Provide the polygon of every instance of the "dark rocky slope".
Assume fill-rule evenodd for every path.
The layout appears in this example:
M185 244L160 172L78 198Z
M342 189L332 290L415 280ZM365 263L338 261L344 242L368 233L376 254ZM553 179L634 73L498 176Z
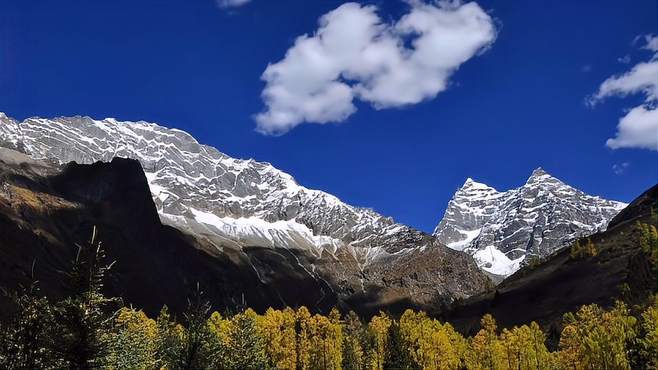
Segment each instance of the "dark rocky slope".
M97 226L109 261L117 261L106 285L107 294L123 297L127 304L132 304L154 314L166 303L175 313L185 308L187 298L199 282L216 309L234 307L243 301L257 309L263 309L271 304L308 305L316 309L326 309L335 304L335 298L329 290L288 261L293 256L278 255L276 263L281 270L265 284L252 269L244 268L247 264L242 255L212 254L212 249L176 229L161 224L139 163L133 160L115 159L110 163L87 165L69 164L60 173L56 167L32 160L17 153L2 149L0 167L2 186L0 193L0 284L10 289L28 282L33 262L35 275L43 292L54 299L66 294L60 271L68 269L75 252L74 243L80 243L90 237L93 226ZM256 255L252 259L262 259L274 263L275 259Z
M264 302L274 305L295 305L302 302L312 307L324 307L336 301L340 306L372 312L381 307L390 308L412 306L431 308L443 306L485 290L490 282L468 255L448 249L431 236L395 221L370 209L352 206L325 192L307 188L297 183L293 177L268 163L233 158L212 147L201 144L188 133L147 122L120 122L114 119L95 120L88 117L31 118L19 122L0 113L0 145L23 152L32 158L48 160L58 164L108 162L117 156L138 160L143 168L160 221L188 235L207 253L249 274L253 279L242 281L230 273L225 281L210 281L235 288L225 293L223 300L241 300L242 290L265 289L270 301L251 298L246 303L253 305ZM298 289L295 281L310 282L315 290Z
M276 247L248 246L239 249L221 248L207 239L162 224L139 161L116 158L110 162L85 165L72 163L61 168L57 165L36 160L12 150L0 148L0 177L2 184L0 195L0 285L11 288L28 281L33 261L36 261L35 274L44 293L54 298L61 297L65 292L59 271L67 269L74 255L75 245L89 238L93 225L97 226L109 261L117 261L106 287L108 294L121 297L127 302L154 314L165 303L176 313L184 309L188 297L199 283L217 310L231 309L244 304L261 311L270 306L276 307L305 305L314 310L325 311L334 306L357 311L367 315L382 309L397 311L410 307L428 309L444 307L454 300L454 292L476 293L485 289L488 282L468 256L440 245L429 235L413 231L399 241L405 243L404 251L390 257L384 256L366 267L360 266L348 252L316 256L302 250ZM361 271L358 279L354 279L354 271ZM310 271L303 266L313 266L318 270ZM413 246L430 245L424 249Z
M652 272L648 255L643 252L639 245L640 230L636 226L638 221L644 223L655 223L655 212L658 201L658 184L636 199L610 222L607 231L592 235L591 239L598 251L597 256L585 258L570 258L570 248L562 249L537 266L527 266L502 282L495 291L471 297L444 314L443 318L452 323L463 332L470 333L478 328L480 318L486 313L492 313L502 328L530 322L534 320L556 332L560 327L562 315L566 312L577 310L581 305L593 303L608 307L621 298L630 303L640 303L652 292L656 290L656 275ZM588 238L583 238L580 243L585 243Z

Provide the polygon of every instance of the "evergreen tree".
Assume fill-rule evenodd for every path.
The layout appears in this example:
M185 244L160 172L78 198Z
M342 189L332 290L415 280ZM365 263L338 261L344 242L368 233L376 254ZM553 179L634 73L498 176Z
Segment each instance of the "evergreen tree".
M196 369L208 367L209 362L209 349L208 345L212 339L212 335L207 324L207 320L210 309L210 304L204 299L203 293L197 283L197 289L193 298L188 300L188 307L183 316L185 320L186 328L184 332L180 354L176 364L176 368L181 369Z
M73 368L84 369L96 368L105 366L112 346L109 334L111 330L112 313L119 307L119 301L114 298L106 298L102 292L105 275L112 265L104 264L105 255L101 242L97 241L97 230L94 226L89 242L82 244L77 244L78 250L70 271L65 274L70 290L70 296L55 305L53 314L54 322L51 344L55 353L63 362L64 366Z
M13 311L8 324L0 328L0 368L15 369L31 369L55 367L60 366L54 355L50 346L49 329L53 324L53 316L52 309L47 299L38 296L38 283L34 278L34 273L32 273L32 283L27 287L20 287L20 291L7 293L7 297L13 307Z

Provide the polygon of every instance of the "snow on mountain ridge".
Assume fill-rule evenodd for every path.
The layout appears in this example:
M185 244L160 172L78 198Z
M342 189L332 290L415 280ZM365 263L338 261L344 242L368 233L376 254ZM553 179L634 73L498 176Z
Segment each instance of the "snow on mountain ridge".
M54 159L61 163L73 161L80 163L108 161L117 156L136 159L142 163L157 208L163 222L194 231L203 230L204 234L224 246L269 245L274 243L293 248L303 248L317 255L323 252L335 253L336 249L348 245L361 248L380 247L388 243L382 243L382 239L412 230L369 209L350 206L331 194L301 186L288 174L265 162L232 158L212 147L200 144L189 133L142 121L119 121L113 118L97 120L87 117L29 118L19 123L2 114L0 118L0 137L6 146L14 147L36 158ZM213 215L216 219L209 217L197 217L201 214ZM362 258L361 263L370 262Z
M456 250L462 250L472 255L480 267L493 275L507 276L519 269L525 259L529 256L543 257L568 244L576 238L604 230L608 223L626 204L588 195L568 185L549 174L541 168L536 168L524 185L518 188L501 192L484 184L478 183L469 178L455 194L449 203L444 215L434 232L439 241Z

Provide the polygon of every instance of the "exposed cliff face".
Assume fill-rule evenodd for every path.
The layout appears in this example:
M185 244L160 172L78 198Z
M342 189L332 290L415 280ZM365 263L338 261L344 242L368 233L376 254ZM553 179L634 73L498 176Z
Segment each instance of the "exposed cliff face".
M245 281L218 281L233 288L224 299L240 300L243 292L254 286L261 287L273 296L270 304L280 306L302 304L321 307L336 304L363 311L376 310L382 307L416 306L427 309L439 307L485 290L489 282L469 256L443 247L431 236L395 222L370 210L347 205L332 195L298 185L291 176L266 163L232 158L198 142L187 133L144 122L119 122L109 119L99 121L84 117L46 119L34 118L18 122L0 114L0 140L3 145L22 151L31 157L62 164L71 161L81 163L106 162L115 157L134 158L143 166L157 214L162 223L174 227L190 237L196 248L253 276ZM288 295L297 292L298 280L314 286L315 292L296 299ZM247 299L249 305L263 297ZM95 174L88 180L94 182Z
M462 250L474 256L479 266L489 273L503 277L509 276L520 268L527 259L534 257L542 258L569 244L579 237L605 230L608 223L626 204L588 195L566 184L541 169L535 170L523 186L504 192L500 192L493 188L470 179L456 192L434 234L439 241L456 250Z
M199 282L216 308L234 307L243 300L259 310L283 302L292 306L306 304L315 309L326 309L336 304L336 296L323 284L309 277L307 272L293 264L294 256L285 254L274 257L253 251L243 254L213 254L213 247L175 229L161 224L144 175L137 161L116 159L109 163L86 165L71 164L61 169L40 161L34 161L16 152L0 149L0 175L3 185L0 194L0 232L3 240L0 250L0 283L10 289L27 281L34 261L36 276L44 293L52 297L60 297L66 293L59 271L67 270L75 252L74 243L88 239L93 226L97 226L109 261L117 261L106 287L108 294L123 297L126 301L155 314L166 303L175 313L184 310L187 297ZM256 271L249 267L257 261L276 262L282 269L264 283Z

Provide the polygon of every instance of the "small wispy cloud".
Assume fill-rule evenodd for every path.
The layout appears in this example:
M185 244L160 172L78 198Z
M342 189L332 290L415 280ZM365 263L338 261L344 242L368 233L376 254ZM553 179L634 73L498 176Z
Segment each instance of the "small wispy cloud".
M612 167L612 169L616 176L617 175L619 176L625 173L625 172L630 165L630 163L628 162L621 162L623 163L615 164Z
M252 0L217 0L217 4L222 8L236 8L244 5L250 2Z
M625 64L629 64L631 61L631 56L628 54L627 54L622 57L620 57L616 60L620 63Z

